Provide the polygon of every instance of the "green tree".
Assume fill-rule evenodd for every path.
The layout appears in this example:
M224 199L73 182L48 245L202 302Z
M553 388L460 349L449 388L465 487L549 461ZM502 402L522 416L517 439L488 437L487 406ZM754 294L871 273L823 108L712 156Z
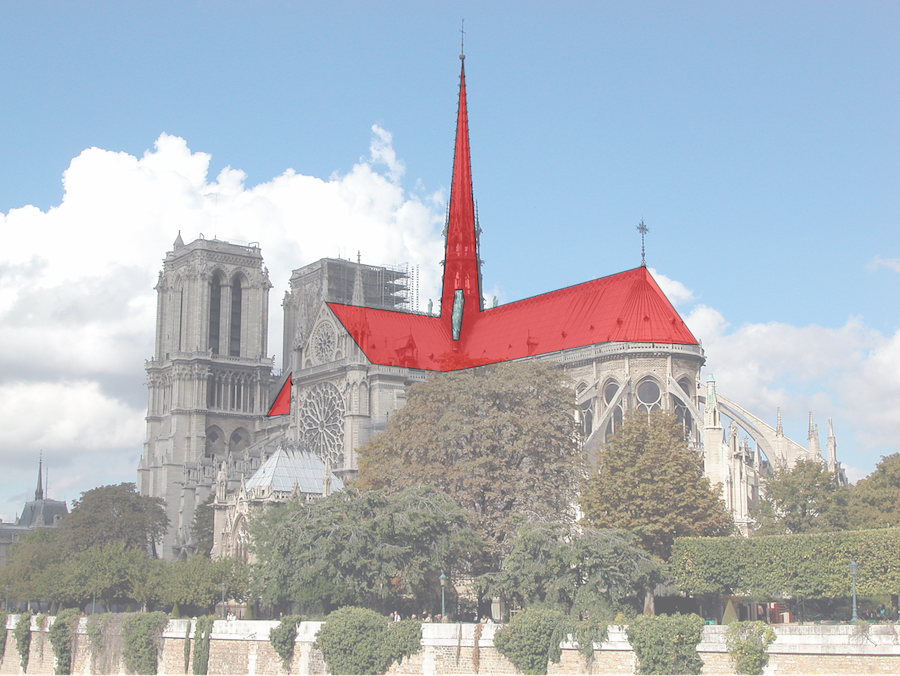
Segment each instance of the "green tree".
M9 584L11 598L23 601L50 600L59 602L61 598L59 566L66 560L58 528L39 528L25 536L21 541L11 546L8 560L0 575L0 582Z
M222 598L222 583L225 583L225 599L243 600L247 598L249 585L249 568L243 561L232 558L226 558L214 560L200 556L195 556L185 561L175 561L167 565L160 597L164 604L178 604L182 609L186 606L193 606L210 612Z
M635 533L646 550L664 559L668 559L674 539L683 536L709 536L728 535L734 527L723 501L704 476L702 459L684 440L681 426L673 414L657 410L649 414L635 414L625 418L621 427L599 452L597 472L592 474L585 484L581 503L585 522L593 527L630 530Z
M848 528L847 491L843 490L835 473L829 472L824 464L815 460L799 460L792 469L776 469L765 483L764 496L752 514L759 526L753 535L820 533L842 530Z
M207 499L196 507L191 529L191 535L195 542L196 549L196 553L205 556L209 556L213 545L214 535L214 509L213 504L215 497L214 491Z
M169 525L162 499L139 495L133 482L98 487L82 493L81 498L73 502L73 509L63 520L59 528L69 551L78 552L114 541L121 542L128 548L134 548L155 554L155 543L162 538Z
M487 565L496 571L522 521L571 522L579 485L585 473L577 425L572 414L573 397L561 369L543 362L507 363L436 375L407 389L408 404L392 418L385 431L360 449L360 490L383 488L394 491L421 485L431 485L455 499L467 512L473 526L489 544Z
M881 458L874 472L867 477L858 481L849 491L848 503L850 526L855 529L864 529L900 526L900 452Z
M95 596L108 606L117 599L134 599L135 583L140 584L148 573L149 558L143 551L128 548L123 542L111 541L66 557L66 563L54 567L54 573L57 577L57 596L62 602L83 605Z
M454 569L464 552L477 550L481 542L467 524L466 514L448 497L429 487L416 487L392 495L382 491L370 491L364 494L349 489L310 503L295 501L272 507L250 522L254 550L258 561L253 574L256 591L267 604L294 601L310 605L322 604L327 609L343 605L359 605L385 612L412 596L423 602L439 594L439 574Z
M481 577L486 592L503 596L525 607L554 607L574 616L586 611L591 618L611 620L618 612L629 609L626 604L663 580L662 566L645 551L635 545L635 536L625 531L599 530L587 527L579 530L544 524L528 524L521 529L500 573Z

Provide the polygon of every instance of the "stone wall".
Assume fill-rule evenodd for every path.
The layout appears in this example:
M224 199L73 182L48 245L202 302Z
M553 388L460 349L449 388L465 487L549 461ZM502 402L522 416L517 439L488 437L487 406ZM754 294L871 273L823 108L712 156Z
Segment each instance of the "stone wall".
M770 662L765 674L900 674L900 636L896 625L820 626L779 625L775 627L777 638L770 648ZM482 625L476 647L476 624L423 624L423 650L401 664L394 664L388 672L391 676L474 674L517 674L516 668L493 647L493 636L499 625ZM269 621L216 621L211 635L209 674L241 674L273 676L287 673L268 640L269 632L278 623ZM630 675L635 673L635 658L622 627L610 627L608 639L595 650L592 664L588 666L581 654L570 645L564 646L561 663L549 665L548 673L553 675L590 674ZM312 647L321 622L305 622L299 627L290 674L327 675L322 653ZM159 674L184 674L184 635L192 624L190 620L171 620L165 630L159 668ZM73 664L73 674L125 673L120 654L110 655L107 662L92 661L83 617L76 637ZM732 674L724 642L725 626L707 626L698 649L704 661L704 674ZM32 620L32 637L27 674L52 674L55 662L46 627L41 632ZM18 616L10 615L7 619L4 654L0 664L0 674L21 674L13 632Z

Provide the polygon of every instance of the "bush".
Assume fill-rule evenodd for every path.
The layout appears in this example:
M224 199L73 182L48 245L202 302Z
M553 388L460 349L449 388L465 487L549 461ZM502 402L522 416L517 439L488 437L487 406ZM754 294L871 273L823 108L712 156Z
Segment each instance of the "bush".
M282 618L278 626L271 629L269 638L272 646L281 659L285 670L290 672L290 665L292 660L297 632L297 627L304 618L300 615L289 615Z
M2 662L5 652L5 647L7 639L7 613L4 611L0 611L0 632L2 632L2 636L0 636L0 662Z
M696 649L702 637L704 622L699 616L693 614L687 615L677 615L667 616L639 615L631 622L627 630L627 636L638 660L638 674L700 674L703 662Z
M156 674L162 633L168 621L167 615L161 611L151 613L138 613L127 616L122 624L124 641L123 656L126 668L134 674Z
M23 672L26 672L28 663L31 638L30 623L31 625L31 613L26 612L21 614L14 630L14 635L16 642L17 651L20 656L20 662Z
M759 621L751 622L735 622L729 625L725 636L730 662L736 674L756 675L761 674L768 663L769 659L767 648L776 638L774 630L769 626Z
M193 666L192 673L196 675L208 674L210 636L216 617L215 615L207 615L197 619L195 627L193 658Z
M498 631L494 638L494 646L524 674L546 674L549 661L559 662L560 654L559 644L564 637L560 636L560 627L566 623L566 617L561 611L546 609L534 609L524 611L516 615L507 626Z
M65 610L59 611L49 630L49 638L56 660L55 674L69 674L71 670L71 661L72 643L75 636L75 630L80 613L77 607Z
M496 633L494 639L495 647L521 671L525 674L546 674L549 662L558 663L561 657L560 644L570 638L576 643L581 654L586 658L588 672L593 661L593 644L607 639L607 623L589 620L583 621L574 621L558 610L546 609L529 609L517 614L507 627L503 628Z
M190 666L191 648L191 622L188 620L183 645L184 673L187 674Z
M421 624L413 621L394 623L375 612L364 608L345 607L331 613L317 635L314 647L322 651L329 672L333 674L384 674L394 661L401 662L403 658L418 652L421 646Z

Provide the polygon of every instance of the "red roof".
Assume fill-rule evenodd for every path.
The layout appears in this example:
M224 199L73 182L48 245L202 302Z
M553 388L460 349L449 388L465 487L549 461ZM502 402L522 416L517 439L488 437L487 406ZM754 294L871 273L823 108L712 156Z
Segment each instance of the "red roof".
M472 190L463 63L460 79L460 90L453 177L447 227L441 316L431 316L328 303L332 310L372 363L439 371L449 371L606 342L630 342L698 344L645 266L483 311L481 307L477 228ZM458 315L459 339L454 339L453 308L461 299L463 303Z

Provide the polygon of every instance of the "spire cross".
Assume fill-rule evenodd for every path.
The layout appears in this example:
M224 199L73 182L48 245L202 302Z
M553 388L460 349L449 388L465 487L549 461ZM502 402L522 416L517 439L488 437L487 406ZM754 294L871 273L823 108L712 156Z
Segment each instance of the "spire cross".
M460 28L461 38L461 48L460 59L463 60L465 59L464 48L464 38L465 34L464 27L464 18L462 18L461 29Z
M645 252L645 236L649 231L649 229L642 220L636 228L641 234L641 240L642 244L641 249L641 267L646 267Z

